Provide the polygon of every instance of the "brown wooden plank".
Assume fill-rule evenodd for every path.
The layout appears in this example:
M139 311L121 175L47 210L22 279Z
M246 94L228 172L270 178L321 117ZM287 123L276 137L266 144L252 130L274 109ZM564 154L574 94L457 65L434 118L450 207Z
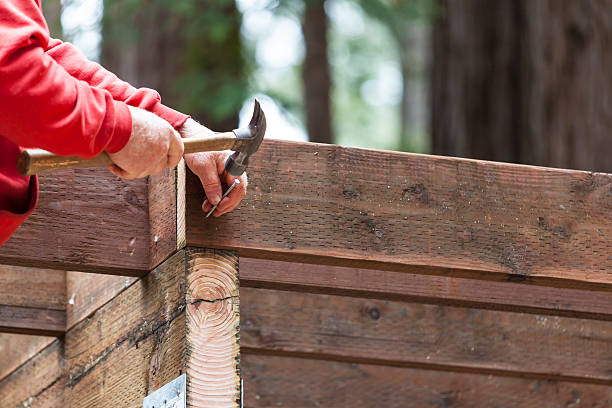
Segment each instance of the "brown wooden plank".
M576 408L606 408L612 406L612 388L608 386L534 379L513 378L373 365L256 355L244 353L242 367L245 380L245 407L279 407L306 408L318 407L387 408L523 408L541 407Z
M18 334L0 333L0 381L55 340L53 337L37 336L31 336Z
M114 176L108 170L99 168L58 171L40 177L40 201L36 211L0 249L0 263L5 264L137 276L141 276L176 250L176 177L174 169L166 170L163 175L135 180L124 180Z
M43 269L19 267L0 265L0 332L19 333L56 336L65 333L66 311L66 272Z
M518 284L506 282L496 282L437 276L430 276L399 272L286 262L241 257L240 261L241 285L249 287L302 291L379 299L399 300L435 304L443 304L494 310L502 310L606 320L612 320L612 296L606 291L601 292Z
M612 289L612 175L413 154L378 151L344 147L268 140L253 157L249 169L249 194L239 210L218 219L202 219L201 212L202 191L195 177L190 177L187 182L187 245L235 249L241 256L401 271L415 273L572 287Z
M473 309L445 306L300 293L248 288L241 288L242 350L256 349L277 352L316 355L320 358L403 366L435 367L450 370L521 376L612 384L612 322Z
M186 310L187 326L187 397L189 405L195 407L240 407L240 321L238 287L238 259L236 255L225 251L204 250L188 250L187 293L187 306Z
M62 345L60 339L55 339L52 343L8 376L0 381L0 406L4 407L35 408L48 408L68 406L64 404L62 387L63 361L63 354Z
M67 272L66 276L67 296L67 306L66 327L67 331L78 323L92 314L98 309L111 300L137 280L137 278L124 276L104 275L94 274L79 272Z

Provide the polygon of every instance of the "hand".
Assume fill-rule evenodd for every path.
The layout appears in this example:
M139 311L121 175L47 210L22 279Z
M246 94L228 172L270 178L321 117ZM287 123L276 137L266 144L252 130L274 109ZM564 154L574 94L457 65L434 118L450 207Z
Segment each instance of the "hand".
M214 204L219 204L213 215L217 217L231 211L236 208L245 196L248 182L246 172L239 177L232 176L226 173L225 179L221 180L221 176L224 172L224 166L227 158L233 152L229 151L214 151L189 154L185 155L185 160L187 165L200 179L207 197L202 204L202 210L206 213L211 209ZM198 136L213 135L212 131L189 118L179 130L183 138ZM222 183L226 184L226 188L232 184L236 178L240 178L240 183L220 202L221 197L223 193L222 187Z
M117 153L109 154L114 164L107 167L114 174L125 179L132 179L160 173L166 168L175 167L181 160L184 148L180 135L169 123L152 113L141 109L129 106L132 117L132 134L126 146Z

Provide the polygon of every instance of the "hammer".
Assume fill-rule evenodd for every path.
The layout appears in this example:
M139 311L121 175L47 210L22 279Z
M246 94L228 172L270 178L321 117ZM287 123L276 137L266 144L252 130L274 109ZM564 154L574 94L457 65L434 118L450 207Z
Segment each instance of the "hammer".
M234 176L240 176L245 170L248 165L249 157L257 151L263 139L266 129L266 119L258 101L256 100L252 117L247 127L239 128L230 132L218 133L211 137L197 137L183 139L184 147L184 154L209 151L225 150L229 149L234 151L227 160L225 164L225 171ZM99 155L90 159L84 159L77 156L59 156L40 149L29 149L23 151L17 159L17 168L19 173L25 176L50 172L55 170L79 168L102 167L113 163L107 153L103 152Z

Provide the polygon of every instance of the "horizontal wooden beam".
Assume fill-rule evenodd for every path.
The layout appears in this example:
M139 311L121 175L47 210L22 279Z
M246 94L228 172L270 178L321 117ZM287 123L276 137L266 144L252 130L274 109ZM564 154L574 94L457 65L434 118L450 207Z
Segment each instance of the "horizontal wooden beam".
M55 336L64 334L66 325L66 272L60 271L0 265L0 332L4 332Z
M243 369L245 381L245 407L258 408L281 406L286 407L345 407L360 408L383 407L387 408L496 407L530 408L535 407L596 407L601 408L612 406L612 390L610 386L531 379L502 377L465 373L458 374L451 372L328 361L259 355L243 353Z
M0 381L23 364L29 360L54 341L56 338L50 337L18 334L0 333Z
M136 180L123 180L113 175L106 169L78 169L54 172L40 177L40 197L38 207L32 215L0 249L0 264L5 264L122 275L141 276L152 269L177 249L176 210L176 170L166 170L162 175Z
M322 359L382 365L429 368L452 371L569 381L578 381L612 385L612 349L609 345L612 334L612 322L526 314L399 302L248 288L241 288L242 347L244 352L273 353Z
M267 140L253 157L249 169L249 195L238 210L217 219L204 219L201 212L202 190L194 176L187 179L186 222L187 244L193 246L235 249L243 256L281 260L387 270L433 275L609 290L612 283L612 175L443 157L369 150L326 145Z
M241 285L247 287L275 289L377 299L409 301L419 303L450 305L484 309L510 311L605 320L612 320L612 297L608 291L596 291L525 285L508 282L497 282L448 277L422 275L400 272L374 270L322 265L316 265L248 258L242 257L240 261Z

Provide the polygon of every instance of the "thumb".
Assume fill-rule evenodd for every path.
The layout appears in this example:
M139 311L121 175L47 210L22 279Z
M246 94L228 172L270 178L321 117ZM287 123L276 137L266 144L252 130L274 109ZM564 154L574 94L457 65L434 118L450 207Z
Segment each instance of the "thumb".
M213 205L217 205L220 201L222 193L222 188L220 179L217 170L216 164L214 160L206 160L203 164L198 174L209 202Z

